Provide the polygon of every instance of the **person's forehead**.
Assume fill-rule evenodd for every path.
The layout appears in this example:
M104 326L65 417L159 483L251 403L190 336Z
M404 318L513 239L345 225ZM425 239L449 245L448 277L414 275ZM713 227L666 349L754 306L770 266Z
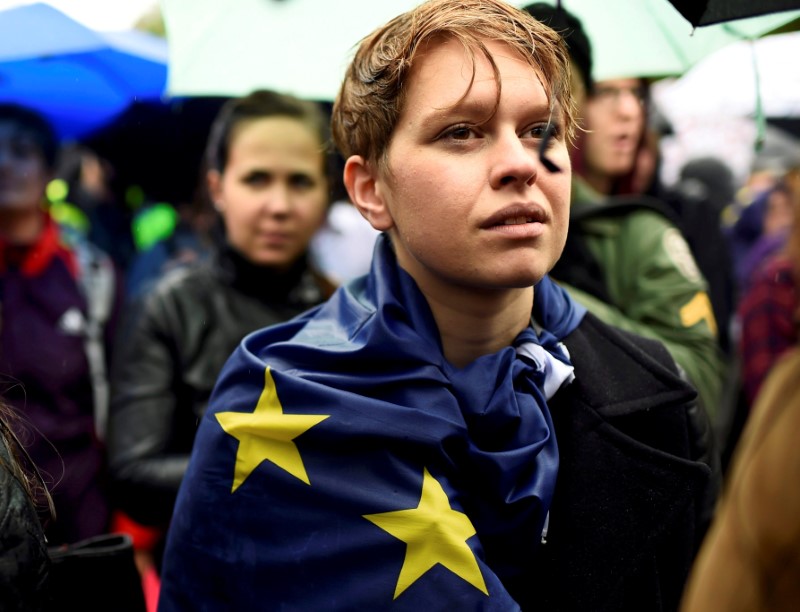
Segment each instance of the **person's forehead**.
M623 77L621 78L607 79L595 82L595 86L597 89L608 88L632 88L641 86L643 84L642 79L634 77Z
M418 90L422 87L434 86L441 80L449 80L455 77L468 82L471 87L482 81L490 81L494 84L503 78L503 74L495 74L495 67L506 59L511 59L516 65L516 72L539 80L538 74L534 67L523 57L519 51L506 42L480 38L476 41L463 41L450 36L440 36L430 40L417 52L405 80L404 87L406 94L413 89ZM457 98L463 95L464 91L452 92Z

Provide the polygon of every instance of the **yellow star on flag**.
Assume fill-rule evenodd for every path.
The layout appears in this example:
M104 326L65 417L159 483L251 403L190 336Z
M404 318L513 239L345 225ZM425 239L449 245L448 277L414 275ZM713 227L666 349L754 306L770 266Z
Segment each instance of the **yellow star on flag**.
M264 460L268 460L304 482L310 484L303 462L296 445L293 441L298 436L325 419L331 415L309 415L285 414L277 394L277 390L269 366L265 371L265 385L254 412L250 413L235 412L231 411L218 413L216 417L224 431L238 440L239 444L235 462L234 476L231 493L235 491Z
M488 591L474 554L466 543L476 532L468 517L463 513L452 509L448 498L441 484L424 468L421 498L417 508L365 515L364 518L406 543L406 553L394 595L394 600L424 574L439 563L487 595Z

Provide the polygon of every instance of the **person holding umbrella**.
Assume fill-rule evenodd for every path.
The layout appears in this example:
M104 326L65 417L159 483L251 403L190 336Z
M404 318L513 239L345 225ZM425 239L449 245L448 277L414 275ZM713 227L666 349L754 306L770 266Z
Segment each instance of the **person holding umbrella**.
M345 162L344 180L352 202L380 232L370 273L341 286L327 302L292 320L248 334L226 362L200 424L168 534L159 606L162 612L193 609L396 610L644 610L675 609L702 528L702 504L710 489L710 472L690 425L695 394L661 344L615 329L591 315L546 275L560 255L567 235L571 173L568 146L577 122L565 47L558 34L519 9L498 0L432 0L394 18L361 41L333 108L332 131Z

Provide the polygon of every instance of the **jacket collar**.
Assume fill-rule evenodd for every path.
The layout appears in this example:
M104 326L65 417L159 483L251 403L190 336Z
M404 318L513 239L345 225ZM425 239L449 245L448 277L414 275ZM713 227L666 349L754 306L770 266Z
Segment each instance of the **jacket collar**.
M31 277L37 276L43 272L56 257L62 259L73 276L77 274L77 261L72 252L63 241L59 227L49 214L44 213L44 226L38 237L31 245L14 245L0 239L0 272L4 273L11 267L17 267L24 276Z

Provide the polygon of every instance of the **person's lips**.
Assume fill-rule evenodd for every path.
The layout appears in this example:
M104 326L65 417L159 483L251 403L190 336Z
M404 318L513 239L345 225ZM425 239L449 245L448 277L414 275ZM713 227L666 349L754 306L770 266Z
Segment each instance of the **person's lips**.
M502 209L493 214L481 225L482 229L494 231L510 236L527 238L539 236L544 231L544 227L548 220L548 215L542 207L533 203L522 203L512 205Z
M631 152L636 148L637 142L632 134L625 133L621 133L611 137L611 142L613 149L622 152Z

